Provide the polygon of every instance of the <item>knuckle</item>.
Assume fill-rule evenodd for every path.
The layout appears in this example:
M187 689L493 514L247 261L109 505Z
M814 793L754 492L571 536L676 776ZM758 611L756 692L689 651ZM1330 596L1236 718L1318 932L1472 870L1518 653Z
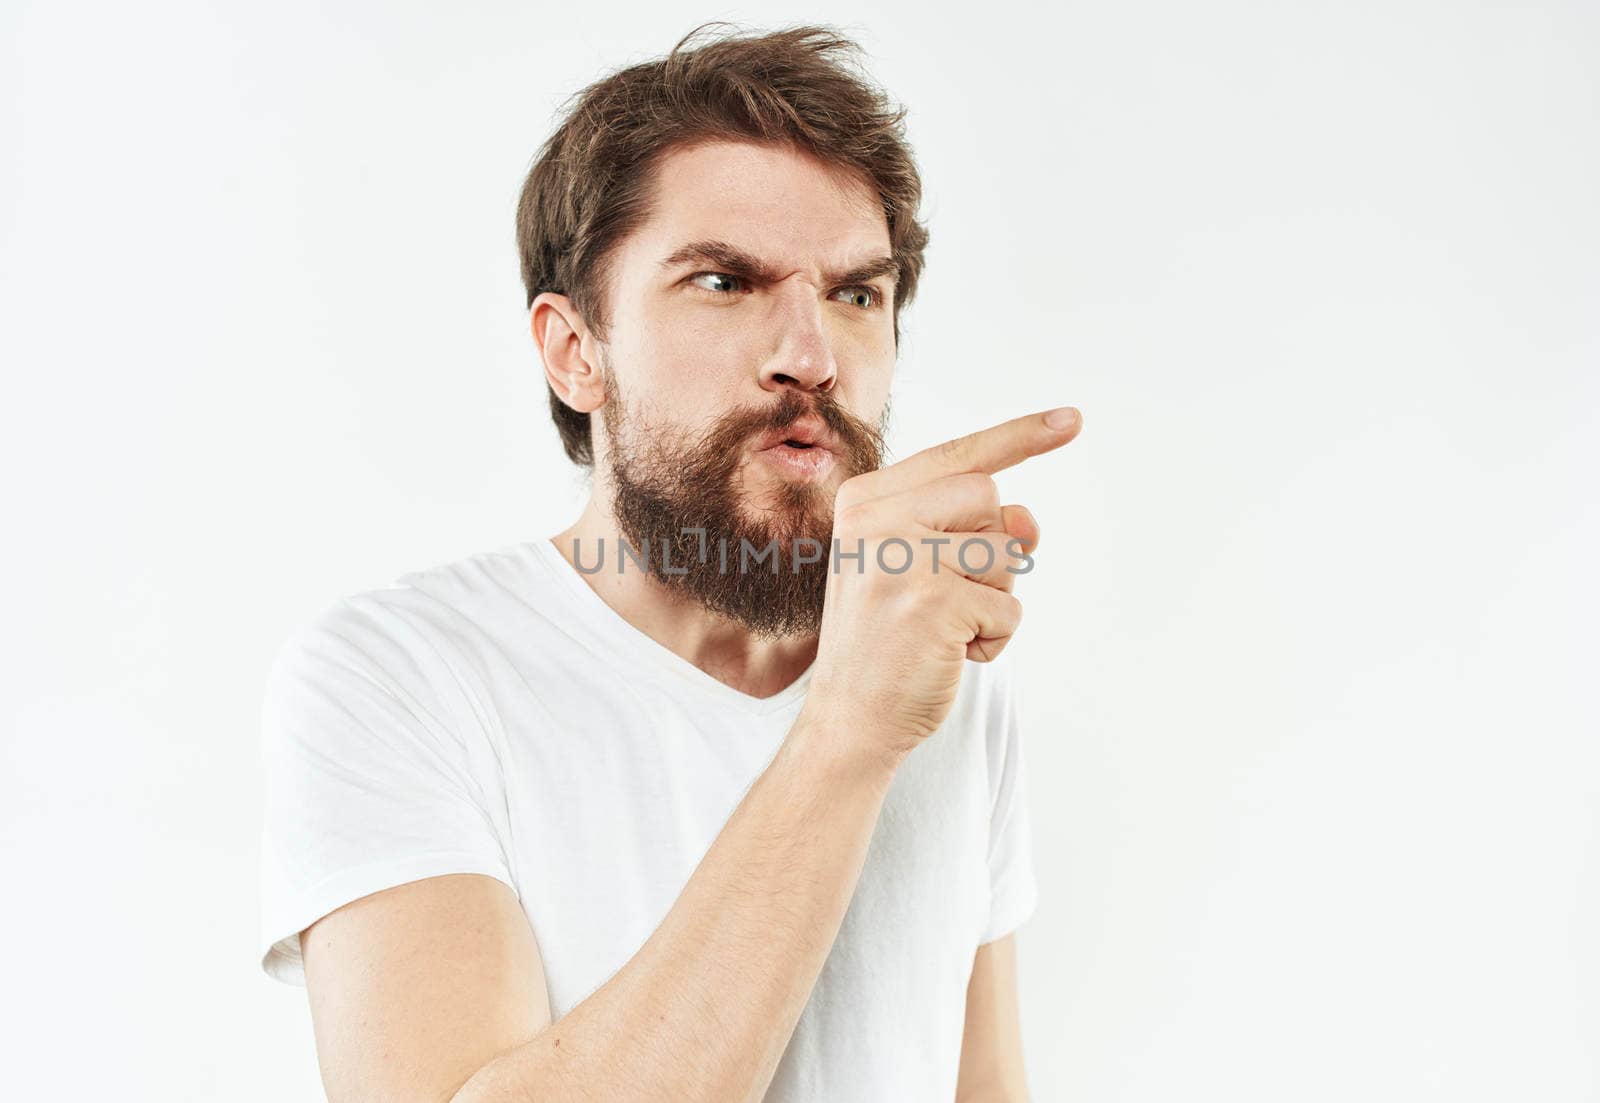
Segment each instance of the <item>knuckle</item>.
M991 475L980 472L972 472L964 476L973 495L991 509L998 510L1000 498L998 485Z
M853 501L836 508L834 522L835 532L861 533L866 530L868 517L870 512L866 502Z
M1020 624L1023 614L1023 606L1020 600L1012 593L1006 591L1005 596L1008 602L1009 616L1010 623L1014 626Z
M946 440L936 447L936 451L939 458L945 461L959 463L966 461L970 457L973 447L973 438L969 435Z
M976 661L983 662L991 662L998 658L1001 653L1009 642L1010 636L982 641Z
M1001 560L1001 555L997 552L994 539L987 534L970 534L961 538L954 548L954 562L961 572L976 577L980 577L990 574Z
M834 504L836 513L853 505L862 499L864 487L861 481L861 476L857 475L846 479L841 483L835 494Z
M953 503L958 503L965 508L975 508L987 513L999 513L999 487L990 475L980 472L964 472L947 477L947 491Z

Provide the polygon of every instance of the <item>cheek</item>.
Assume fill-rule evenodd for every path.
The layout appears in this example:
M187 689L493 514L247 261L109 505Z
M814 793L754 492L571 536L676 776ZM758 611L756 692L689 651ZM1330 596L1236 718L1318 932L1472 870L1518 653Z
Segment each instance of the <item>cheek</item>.
M840 372L840 396L853 410L875 416L883 407L889 396L895 367L896 353L892 331L886 330L882 333L855 332L841 335L834 346Z
M624 392L662 412L692 414L675 420L693 421L702 416L708 403L715 404L719 395L736 393L745 374L752 375L758 357L755 327L735 324L730 310L725 318L706 317L714 311L666 311L657 317L631 327L616 348L617 375Z

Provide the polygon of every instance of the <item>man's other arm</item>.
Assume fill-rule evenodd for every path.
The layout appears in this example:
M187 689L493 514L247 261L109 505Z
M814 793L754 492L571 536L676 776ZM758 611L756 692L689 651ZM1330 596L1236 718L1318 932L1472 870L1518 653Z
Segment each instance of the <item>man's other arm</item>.
M302 936L303 953L319 1059L331 1103L524 1103L547 1099L757 1100L765 1093L830 950L855 888L895 764L873 754L854 753L849 740L811 727L803 717L738 805L655 932L617 974L552 1024L536 942L509 888L490 877L466 875L426 879L357 900L319 920Z
M359 1100L445 1100L484 1064L535 1036L551 1023L546 980L533 932L512 890L500 880L480 874L454 874L413 881L353 901L315 922L300 937L323 1083L331 1103Z
M1029 1099L1023 1060L1017 990L1015 936L1011 934L978 947L968 988L956 1103L1026 1103Z

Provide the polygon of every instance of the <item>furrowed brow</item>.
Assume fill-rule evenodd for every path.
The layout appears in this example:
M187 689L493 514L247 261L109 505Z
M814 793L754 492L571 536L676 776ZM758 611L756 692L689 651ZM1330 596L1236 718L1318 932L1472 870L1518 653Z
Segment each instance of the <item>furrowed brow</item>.
M714 240L703 240L688 243L676 250L661 262L662 269L669 269L685 263L702 263L728 274L749 277L764 282L774 282L779 278L776 270L765 262L743 250L726 242Z
M700 240L683 245L661 261L661 268L665 270L687 263L703 264L729 274L749 277L767 283L776 282L781 277L775 267L736 246L720 240ZM886 255L872 258L845 271L825 273L825 282L832 284L864 284L884 276L898 276L899 266L894 257Z
M884 276L895 276L890 285L897 284L899 267L894 257L888 255L874 258L846 271L828 276L828 282L840 284L865 284Z

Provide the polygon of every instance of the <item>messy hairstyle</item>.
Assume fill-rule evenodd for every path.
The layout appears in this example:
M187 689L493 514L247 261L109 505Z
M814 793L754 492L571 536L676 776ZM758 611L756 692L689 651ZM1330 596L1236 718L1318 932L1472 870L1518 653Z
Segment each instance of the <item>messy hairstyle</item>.
M689 32L666 57L621 69L588 86L568 101L563 120L539 151L523 187L517 209L517 240L528 307L542 291L565 294L596 336L605 341L609 320L605 292L608 264L618 243L647 218L655 166L667 151L703 140L720 139L788 146L810 154L831 166L863 176L879 195L898 272L893 307L895 342L899 340L899 311L914 295L929 233L917 219L921 196L921 178L904 134L905 109L894 105L859 68L859 45L826 26L799 26L758 35L722 35L692 46L704 30L729 26L711 22ZM593 464L589 415L568 407L551 388L548 400L568 458L585 467Z

